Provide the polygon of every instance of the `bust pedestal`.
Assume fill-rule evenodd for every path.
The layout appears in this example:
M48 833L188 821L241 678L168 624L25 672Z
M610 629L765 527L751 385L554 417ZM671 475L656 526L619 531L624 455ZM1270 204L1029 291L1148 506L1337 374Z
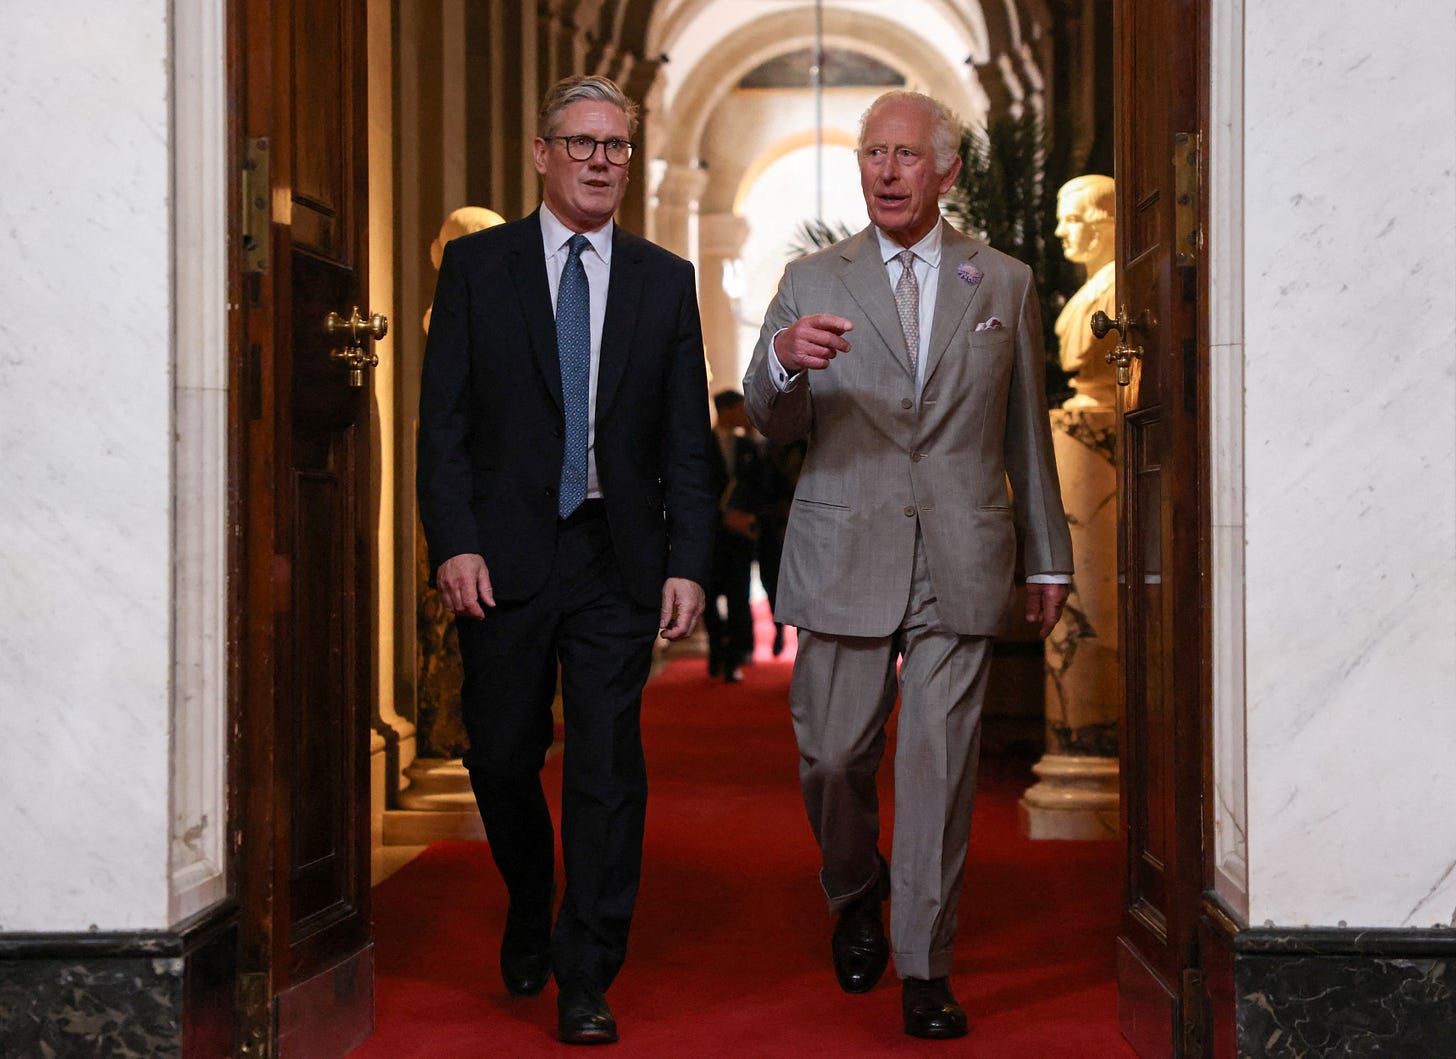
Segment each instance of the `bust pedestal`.
M1062 408L1050 412L1054 448L1070 530L1077 571L1064 615L1046 643L1046 755L1033 767L1040 781L1025 792L1019 806L1023 834L1034 839L1112 839L1118 835L1119 815L1118 749L1119 683L1116 529L1117 511L1116 412L1106 408Z

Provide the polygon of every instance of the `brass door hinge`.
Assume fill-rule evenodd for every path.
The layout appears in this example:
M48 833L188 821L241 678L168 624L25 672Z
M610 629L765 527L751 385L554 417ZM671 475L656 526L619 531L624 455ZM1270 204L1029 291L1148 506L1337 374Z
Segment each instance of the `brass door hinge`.
M273 1052L272 1013L268 975L263 972L244 972L237 977L237 1027L236 1054L244 1059L271 1059Z
M1177 133L1174 137L1175 201L1175 245L1176 263L1181 266L1197 266L1198 253L1202 245L1202 235L1200 227L1199 172L1201 137L1196 133Z
M241 194L242 208L241 225L244 272L265 273L269 269L271 221L270 147L267 138L247 138L243 148Z

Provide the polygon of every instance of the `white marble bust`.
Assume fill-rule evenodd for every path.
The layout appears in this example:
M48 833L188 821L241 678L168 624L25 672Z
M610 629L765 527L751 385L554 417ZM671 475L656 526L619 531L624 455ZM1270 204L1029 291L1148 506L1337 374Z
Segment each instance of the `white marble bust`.
M442 259L444 245L456 237L505 223L504 217L485 207L465 206L452 211L445 220L436 239L431 243L430 256L434 267L438 272ZM423 319L423 328L428 334L431 310L427 309Z
M1064 255L1070 260L1086 267L1087 281L1069 300L1059 314L1054 328L1060 343L1060 362L1064 370L1076 373L1071 383L1076 393L1062 404L1069 409L1115 409L1116 400L1115 367L1105 362L1105 355L1117 345L1116 331L1099 340L1090 332L1090 317L1100 309L1115 318L1115 261L1114 180L1102 175L1083 175L1070 180L1059 189L1057 206L1058 224L1055 234L1062 240Z

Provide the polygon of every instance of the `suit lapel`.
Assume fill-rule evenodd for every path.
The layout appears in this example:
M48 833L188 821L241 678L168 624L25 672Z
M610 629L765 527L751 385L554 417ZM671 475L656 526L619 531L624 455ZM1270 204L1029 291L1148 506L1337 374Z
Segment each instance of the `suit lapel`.
M564 413L559 356L554 318L547 279L542 231L538 210L521 222L515 233L514 244L510 249L511 265L510 270L527 322L533 353L544 382L558 409Z
M843 262L842 279L856 303L861 307L894 360L908 376L909 370L905 340L885 265L879 254L879 245L871 225L852 238L841 251Z
M644 272L641 259L639 239L614 223L612 254L605 318L603 328L596 396L596 414L599 423L608 410L625 372L633 338L633 325L638 316Z
M952 338L958 331L985 278L975 283L967 282L956 271L963 264L973 264L980 245L963 235L947 222L943 227L943 239L938 288L924 377L928 383L941 360Z

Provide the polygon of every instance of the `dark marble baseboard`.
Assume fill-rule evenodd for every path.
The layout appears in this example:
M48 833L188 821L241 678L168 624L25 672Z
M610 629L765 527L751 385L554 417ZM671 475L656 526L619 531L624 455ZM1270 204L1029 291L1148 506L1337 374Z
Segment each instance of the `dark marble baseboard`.
M230 904L207 911L171 931L68 934L0 934L0 1056L163 1058L224 1057L232 1054L237 940L237 909Z
M1221 929L1204 931L1205 942L1221 945L1223 952L1207 954L1210 987L1223 980L1223 988L1210 988L1215 1010L1214 1040L1232 1041L1238 1059L1363 1059L1368 1056L1401 1059L1456 1059L1456 929L1327 929L1289 930L1266 928L1229 931L1226 920Z

